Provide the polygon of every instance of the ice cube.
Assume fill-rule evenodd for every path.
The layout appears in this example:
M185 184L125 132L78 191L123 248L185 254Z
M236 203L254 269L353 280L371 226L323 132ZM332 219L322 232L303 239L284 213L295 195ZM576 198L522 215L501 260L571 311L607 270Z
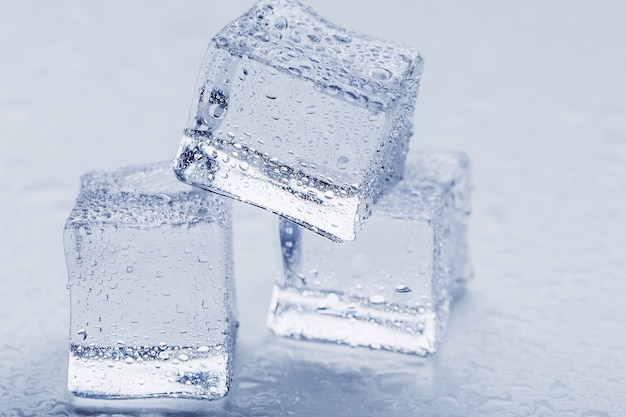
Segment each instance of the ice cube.
M407 165L404 179L382 197L372 209L373 213L355 242L336 244L296 225L288 220L280 220L280 237L282 250L283 270L274 288L268 321L270 328L276 335L423 355L434 353L437 349L446 326L451 300L460 293L470 274L467 255L466 226L469 210L469 163L465 154L440 152L420 152Z
M79 196L65 226L64 237L71 303L70 341L68 387L73 394L84 397L115 398L177 397L204 399L220 398L226 394L230 383L232 354L236 326L232 272L230 202L220 196L180 183L172 173L170 162L88 173L82 177Z
M309 8L293 0L263 0L219 32L210 43L201 68L191 112L175 162L175 172L182 181L267 209L336 241L352 241L364 220L369 214L369 207L382 192L401 177L411 128L411 120L423 62L415 50L341 28L322 18Z

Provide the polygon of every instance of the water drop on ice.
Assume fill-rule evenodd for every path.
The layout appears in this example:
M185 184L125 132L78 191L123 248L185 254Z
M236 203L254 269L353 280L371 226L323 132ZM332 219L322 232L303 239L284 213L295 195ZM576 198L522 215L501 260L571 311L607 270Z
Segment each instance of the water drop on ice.
M334 39L342 43L350 43L352 40L351 36L345 33L337 33L333 35L333 37Z
M335 308L339 304L340 300L337 294L335 293L330 293L327 295L318 303L317 308L319 310L330 310Z
M313 42L317 43L321 42L322 39L321 38L318 34L314 33L312 33L307 35L309 39Z
M279 95L279 89L278 85L274 84L270 84L264 89L264 93L267 98L272 100L276 99Z
M288 22L286 18L281 16L281 17L276 18L274 21L274 28L278 30L283 30L287 28L288 26Z
M237 73L238 77L241 81L245 81L248 75L248 71L246 68L240 67Z
M384 81L388 80L392 77L392 73L388 69L380 67L375 67L370 70L369 74L371 78L377 81Z
M209 114L212 118L217 119L219 119L223 118L226 112L226 108L222 104L216 103L217 104L212 104L209 108Z
M346 169L350 160L349 159L347 156L340 156L337 161L336 164L337 168L342 169L342 170Z

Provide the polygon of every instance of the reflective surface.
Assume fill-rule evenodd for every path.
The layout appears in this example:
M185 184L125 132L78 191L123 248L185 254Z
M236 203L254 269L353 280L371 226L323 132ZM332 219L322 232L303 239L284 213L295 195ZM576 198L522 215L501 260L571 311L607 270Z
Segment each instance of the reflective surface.
M234 217L235 271L241 320L233 392L223 401L211 403L115 403L109 414L174 415L185 409L189 415L274 416L555 416L618 417L626 414L625 302L626 238L626 110L624 6L532 1L510 5L487 1L441 5L397 1L370 3L318 1L310 3L318 12L347 27L417 46L425 59L424 76L416 110L413 148L466 150L472 160L474 189L469 244L476 275L463 299L453 309L441 352L428 359L315 344L300 344L273 338L264 326L273 280L278 267L276 221L272 215L236 203ZM100 415L109 404L76 404L65 390L69 306L62 242L62 228L77 192L79 175L90 170L173 158L176 151L201 57L209 39L230 20L249 8L249 4L184 3L84 4L79 1L5 5L0 16L0 139L1 242L0 303L0 415Z

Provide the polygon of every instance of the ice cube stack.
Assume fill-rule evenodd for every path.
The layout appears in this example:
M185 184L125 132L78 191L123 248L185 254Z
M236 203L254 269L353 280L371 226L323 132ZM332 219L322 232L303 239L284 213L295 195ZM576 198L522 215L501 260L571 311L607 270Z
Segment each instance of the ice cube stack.
M413 152L407 157L413 111L423 63L416 51L338 27L295 0L262 0L212 38L200 72L191 112L174 164L161 163L90 173L82 178L78 199L64 229L71 301L69 388L77 396L101 398L177 397L216 400L229 390L236 330L232 268L229 196L278 214L283 269L275 285L267 324L276 335L423 355L436 352L447 321L450 304L468 277L466 238L469 189L468 159L461 153Z

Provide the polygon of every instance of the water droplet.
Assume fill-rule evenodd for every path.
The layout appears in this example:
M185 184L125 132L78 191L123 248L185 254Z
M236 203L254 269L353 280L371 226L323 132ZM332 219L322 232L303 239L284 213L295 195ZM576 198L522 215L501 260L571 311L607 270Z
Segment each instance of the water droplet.
M338 94L342 89L339 86L335 85L329 85L326 90L329 94L334 95Z
M318 303L317 308L319 310L329 310L333 309L339 305L340 301L339 296L335 293L330 293L327 295Z
M133 358L129 357L128 357L123 361L127 364L132 364L134 362Z
M290 67L288 68L291 73L297 76L303 75L302 74L302 70L300 68L296 67Z
M333 35L333 37L334 39L342 43L349 43L353 40L352 39L347 33L337 33Z
M371 304L375 304L375 305L384 303L385 302L385 298L382 295L376 294L369 297L369 301Z
M86 340L87 336L87 331L85 329L81 329L76 333L81 336L82 336L83 340Z
M168 203L168 204L172 202L172 198L168 195L163 193L159 193L155 195L157 196L156 197L160 198L163 202Z
M272 100L276 99L279 95L279 88L277 84L270 84L264 89L264 93L267 98Z
M228 39L222 36L218 36L220 37L217 37L216 42L218 45L223 47L228 45Z
M226 108L221 104L219 104L215 103L217 104L212 104L209 108L209 114L212 118L216 119L220 119L223 118L226 112Z
M333 199L334 197L335 196L333 191L331 190L329 190L324 193L324 197L328 199Z
M339 157L336 163L337 168L342 170L346 169L350 160L349 159L347 156L344 155Z
M284 17L281 16L281 17L276 18L274 21L274 28L278 30L283 30L287 28L288 26L288 20Z
M201 346L197 348L197 352L202 353L206 353L210 350L208 346Z
M264 31L259 31L255 33L254 34L253 36L259 39L264 42L268 42L270 41L270 37L268 33Z
M243 162L239 163L239 168L243 171L247 171L249 168L249 164L246 162Z
M404 285L399 285L395 287L395 291L399 293L407 293L413 291L408 286Z
M178 359L183 362L188 361L190 359L189 356L183 353L178 356Z
M312 33L307 35L309 39L313 42L317 43L321 42L321 38L318 34L314 33Z
M158 277L162 277L163 274L162 273L160 270L158 270L155 272L155 276Z
M159 353L158 358L161 360L168 360L170 357L168 353L163 351Z
M128 273L132 273L134 271L134 267L131 266L127 266L126 268L126 272Z
M209 261L209 260L208 256L204 255L199 255L198 258L198 262L201 263L208 263Z
M379 67L375 67L370 70L369 74L372 79L379 81L384 81L389 80L392 76L392 72L388 70L385 68Z
M240 67L237 72L238 77L241 81L245 81L246 80L248 75L248 71L246 68L242 67Z

